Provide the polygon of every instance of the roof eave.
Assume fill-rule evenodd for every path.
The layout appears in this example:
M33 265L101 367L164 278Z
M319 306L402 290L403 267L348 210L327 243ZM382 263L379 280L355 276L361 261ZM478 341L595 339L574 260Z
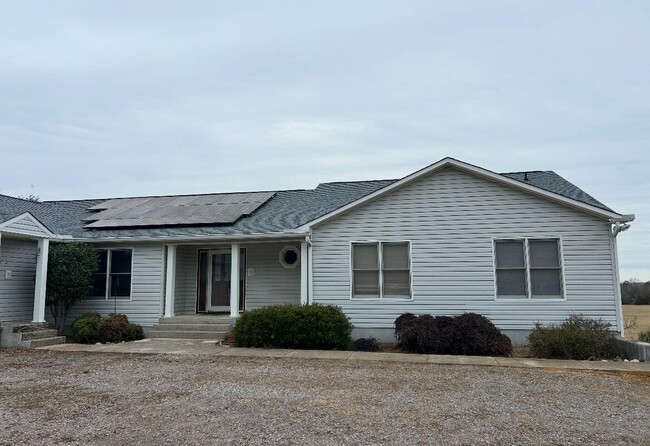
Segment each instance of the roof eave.
M171 244L180 243L203 242L221 242L228 241L232 242L247 241L281 240L291 238L302 238L308 235L308 231L287 231L283 232L241 234L222 234L200 235L151 236L126 236L104 237L74 237L69 235L56 237L59 241L66 242L105 243L156 242L161 242Z

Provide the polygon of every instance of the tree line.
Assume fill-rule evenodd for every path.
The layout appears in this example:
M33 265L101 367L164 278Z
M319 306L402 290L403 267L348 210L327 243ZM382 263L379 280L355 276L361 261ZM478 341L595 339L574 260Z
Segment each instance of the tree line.
M630 279L621 283L621 296L623 304L650 305L650 281L644 283L634 279Z

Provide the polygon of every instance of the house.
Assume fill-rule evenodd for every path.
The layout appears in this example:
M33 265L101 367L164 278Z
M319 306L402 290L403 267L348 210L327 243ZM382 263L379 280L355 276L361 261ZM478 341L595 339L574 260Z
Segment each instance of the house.
M471 311L487 316L516 342L522 342L534 323L559 323L573 313L606 320L622 333L623 329L618 272L616 237L635 217L617 213L550 170L500 174L447 157L399 180L324 183L312 190L292 190L243 193L35 202L0 195L0 320L46 320L44 302L49 242L83 241L94 245L102 261L87 300L76 305L70 320L87 311L97 311L105 315L116 310L149 329L162 320L182 314L225 312L234 318L242 311L275 304L313 302L340 306L355 326L354 336L372 335L384 339L392 339L394 318L405 312L453 315Z

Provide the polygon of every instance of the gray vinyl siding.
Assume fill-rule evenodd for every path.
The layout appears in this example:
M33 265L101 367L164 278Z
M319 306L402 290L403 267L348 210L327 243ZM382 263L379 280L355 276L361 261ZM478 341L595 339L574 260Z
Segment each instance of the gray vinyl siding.
M2 228L3 231L10 232L32 236L39 237L49 237L50 235L43 231L32 219L27 216L19 219L11 224Z
M300 250L300 243L281 243L279 244L266 244L242 245L247 251L247 269L254 269L254 276L246 276L246 309L250 310L261 307L279 304L300 304L300 265L289 269L282 266L279 261L280 251L286 246L293 246Z
M95 311L100 313L103 317L115 311L126 314L131 322L150 327L157 323L161 313L161 305L163 293L163 266L164 254L163 245L140 243L127 245L97 245L98 248L133 248L132 287L131 300L121 298L116 301L97 298L88 299L78 303L74 306L68 320L68 325L77 317L87 311ZM46 308L46 317L49 312Z
M610 228L606 221L576 210L475 176L452 168L446 168L331 220L313 228L313 278L314 298L316 302L339 305L358 328L389 328L397 316L404 312L454 315L466 312L477 312L488 317L502 329L531 329L536 321L547 324L560 322L573 312L604 319L616 326L616 310ZM535 237L562 238L566 301L522 300L495 299L493 252L493 239ZM368 240L391 241L410 240L412 256L412 301L386 300L355 300L350 298L350 242Z
M12 239L4 235L0 240L0 320L9 321L31 321L33 317L34 294L36 270L37 242L34 240ZM11 279L5 279L6 270L11 270Z
M198 252L198 248L193 246L179 246L177 249L177 255L174 310L176 314L194 314L196 311Z

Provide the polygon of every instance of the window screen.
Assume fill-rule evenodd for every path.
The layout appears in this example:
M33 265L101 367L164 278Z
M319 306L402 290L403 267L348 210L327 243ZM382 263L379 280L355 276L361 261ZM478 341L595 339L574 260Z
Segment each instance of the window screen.
M110 297L130 297L131 291L131 276L132 250L128 249L129 250L111 250L110 263Z
M526 239L522 240L503 240L495 241L495 262L497 297L536 298L561 298L563 294L562 273L561 259L558 239Z
M532 297L561 297L562 293L561 278L561 272L559 256L558 240L529 240L530 276Z
M497 241L495 245L496 262L497 296L502 297L527 297L525 256L524 245L524 241Z
M372 244L353 244L352 248L353 268L353 295L364 297L379 297L379 267L378 244L374 243Z
M366 298L410 298L411 290L410 251L408 242L375 242L371 243L352 243L352 291L353 297Z
M410 275L409 252L409 247L408 243L382 243L383 296L387 297L402 297L406 298L410 297Z
M106 294L107 278L107 262L108 250L97 250L96 252L98 256L99 267L96 273L92 274L92 287L89 292L88 297L98 297L105 298Z

